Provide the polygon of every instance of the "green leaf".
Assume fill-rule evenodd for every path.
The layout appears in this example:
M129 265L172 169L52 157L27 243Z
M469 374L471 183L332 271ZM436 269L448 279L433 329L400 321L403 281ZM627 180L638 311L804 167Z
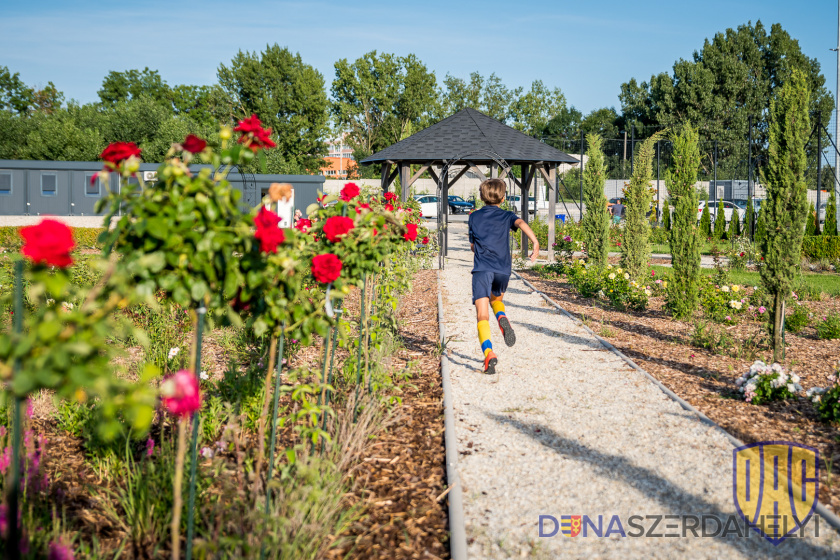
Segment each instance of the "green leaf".
M61 323L56 320L42 322L38 327L37 331L39 339L46 341L50 341L60 333L62 329Z

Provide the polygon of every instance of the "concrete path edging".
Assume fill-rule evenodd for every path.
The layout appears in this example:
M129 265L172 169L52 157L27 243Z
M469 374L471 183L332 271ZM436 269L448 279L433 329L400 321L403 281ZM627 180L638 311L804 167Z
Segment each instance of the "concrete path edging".
M678 403L684 409L693 413L704 423L718 430L736 447L740 447L746 444L732 435L696 408L683 399L617 349L609 342L603 338L541 291L514 270L513 274L538 295L594 337L607 349L619 357L631 367L643 375L669 397ZM840 518L817 501L816 512L823 518L835 529L840 531Z
M438 316L440 335L441 357L441 371L443 390L446 469L448 493L448 506L450 537L450 553L452 560L467 560L467 544L462 489L457 465L458 453L454 414L452 402L452 389L450 375L450 365L446 350L445 333L440 273L438 273Z

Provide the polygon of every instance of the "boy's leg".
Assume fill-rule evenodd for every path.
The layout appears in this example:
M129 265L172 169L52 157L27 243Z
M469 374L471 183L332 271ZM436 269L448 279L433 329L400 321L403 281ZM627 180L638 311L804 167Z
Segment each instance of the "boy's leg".
M473 300L476 308L477 326L479 339L484 357L484 372L488 374L495 374L495 366L498 360L492 350L491 336L489 324L489 312L490 280L486 273L473 273Z
M506 316L505 307L503 300L504 294L507 289L509 275L503 275L495 274L493 284L491 290L490 303L507 346L514 346L516 339L515 334L509 321Z

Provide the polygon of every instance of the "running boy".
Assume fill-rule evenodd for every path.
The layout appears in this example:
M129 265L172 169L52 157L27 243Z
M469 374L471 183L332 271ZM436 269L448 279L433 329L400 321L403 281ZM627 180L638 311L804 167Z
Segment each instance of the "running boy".
M505 314L503 299L511 272L511 257L508 241L509 231L519 228L523 231L533 244L533 251L530 256L531 261L535 262L539 254L539 244L531 228L513 212L503 210L499 207L505 196L505 183L500 179L493 178L483 181L480 186L480 196L485 206L469 215L469 239L474 256L474 266L472 272L472 299L476 308L478 333L484 356L484 374L495 374L495 367L498 360L492 349L490 338L489 315L488 304L492 307L507 346L513 346L515 342L515 334Z

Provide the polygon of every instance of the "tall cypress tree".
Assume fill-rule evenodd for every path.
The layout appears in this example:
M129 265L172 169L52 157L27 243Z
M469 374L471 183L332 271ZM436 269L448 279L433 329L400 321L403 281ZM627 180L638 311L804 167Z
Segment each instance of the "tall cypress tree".
M676 133L671 134L673 149L673 164L666 174L666 183L670 198L674 205L674 212L670 234L670 245L672 257L673 276L667 287L667 307L675 318L685 319L691 316L698 306L701 265L700 247L702 242L700 228L697 223L696 215L699 202L699 194L695 186L700 162L699 139L697 131L689 125L685 125Z
M651 210L653 197L649 183L653 176L652 165L655 144L663 136L663 131L658 131L642 143L634 158L634 171L625 193L626 205L625 214L624 242L622 246L621 264L633 278L639 278L644 274L649 263L650 253L650 222L646 214Z
M816 216L815 207L813 203L811 203L807 218L806 224L805 235L807 236L811 236L815 235L817 217Z
M700 233L703 238L708 240L712 235L712 224L710 215L708 193L704 191L703 195L703 199L705 203L703 212L702 213L700 221Z
M726 221L723 202L722 200L718 200L714 225L713 237L716 241L724 238L726 233Z
M731 240L735 239L741 235L740 222L740 215L738 209L734 207L727 234L727 239Z
M671 203L670 200L666 200L663 210L664 215L663 218L663 226L666 232L670 232L672 229L671 211L670 207Z
M800 70L793 70L790 77L783 85L777 98L770 100L769 161L762 175L767 189L767 198L761 207L766 229L761 242L764 264L760 269L762 281L771 301L771 327L774 362L780 362L784 356L782 325L784 320L785 299L790 295L794 280L798 272L808 206L805 173L807 163L805 149L810 129L808 110L810 91L805 77Z
M749 236L751 231L754 232L755 230L750 228L754 228L755 224L755 210L753 205L752 200L747 200L747 207L745 211L745 218L743 226L743 233L745 236Z
M584 196L586 211L581 221L582 235L585 245L589 262L599 266L604 266L608 263L610 217L607 207L607 200L604 193L604 189L607 168L600 135L594 133L587 135L588 148L587 153L588 159L583 172Z
M834 194L831 192L826 209L826 215L822 235L831 236L837 235L836 207Z

